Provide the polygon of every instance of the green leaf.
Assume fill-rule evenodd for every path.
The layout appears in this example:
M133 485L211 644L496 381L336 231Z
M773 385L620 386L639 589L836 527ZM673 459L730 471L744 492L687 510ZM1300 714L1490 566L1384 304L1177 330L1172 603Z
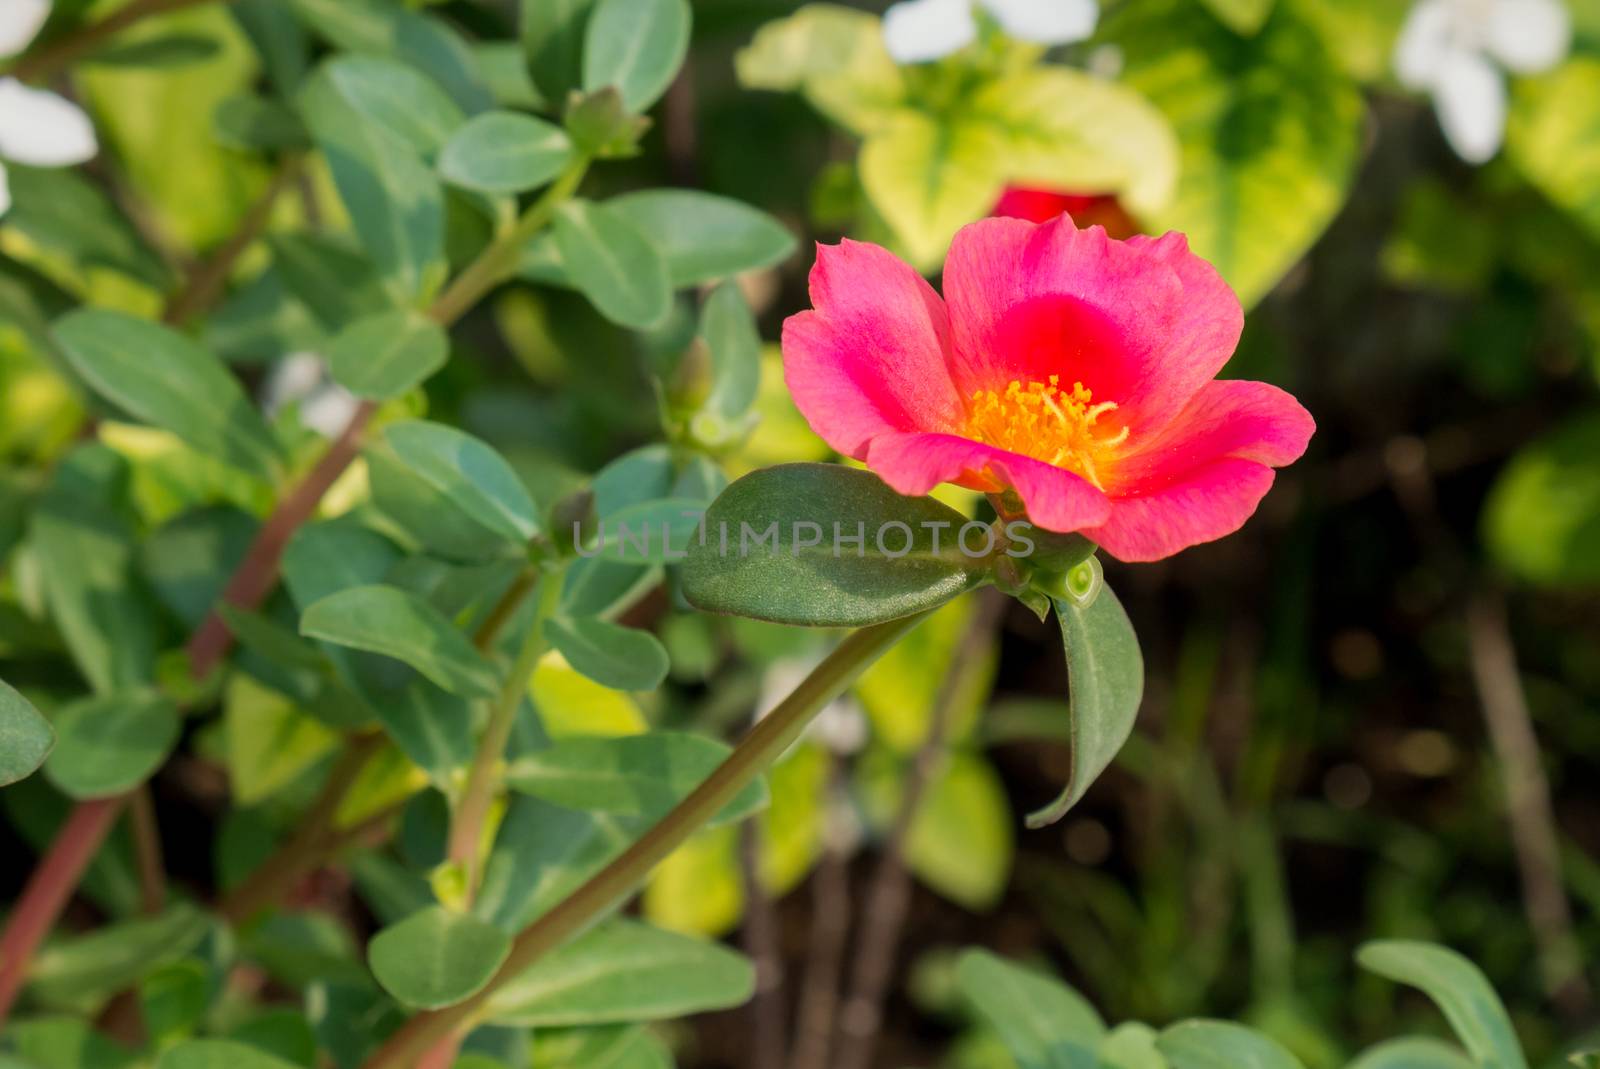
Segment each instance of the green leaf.
M104 192L71 170L26 168L8 161L6 167L13 204L4 221L43 249L59 254L80 267L98 266L117 271L163 292L170 286L170 270L148 246Z
M482 441L446 425L419 420L394 423L384 430L384 441L394 457L409 473L467 520L503 540L521 547L539 532L538 511L514 470L499 453ZM388 508L380 493L379 505Z
M1431 1037L1414 1037L1386 1041L1366 1050L1347 1069L1475 1069L1475 1063L1455 1047Z
M410 305L435 291L447 272L444 243L444 199L441 184L413 146L392 135L360 111L345 94L347 86L337 79L329 64L324 66L303 87L297 101L298 110L326 159L343 202L367 256L377 268L396 303Z
M729 281L717 287L707 299L701 313L699 335L709 354L711 367L711 390L702 407L702 417L710 416L725 434L737 431L759 392L761 365L761 342L755 318L736 283Z
M369 962L379 983L402 1003L426 1009L437 1009L463 1001L483 988L503 964L511 948L510 937L500 929L470 915L452 912L441 906L431 906L376 934L369 947Z
M192 1034L200 1025L208 1009L213 991L212 978L205 963L192 957L167 965L145 977L138 986L138 999L141 1018L150 1041L159 1048Z
M310 137L305 127L293 110L278 101L250 94L240 94L225 99L213 115L213 132L220 143L230 148L242 151L268 153L304 150L310 146Z
M741 1005L754 991L754 969L745 957L722 946L626 920L616 918L550 954L500 988L489 1002L489 1018L498 1024L539 1028L661 1020Z
M82 309L58 320L53 333L71 365L97 392L140 421L169 430L200 451L263 477L272 478L278 469L279 451L271 432L234 377L219 360L176 331L136 317L101 309Z
M488 194L512 194L534 189L555 179L569 164L573 155L572 143L563 129L532 116L505 111L484 112L461 127L443 148L438 165L440 174L453 185Z
M175 906L160 916L117 923L97 929L91 934L57 942L40 952L29 971L28 992L43 1005L89 1011L158 969L187 956L213 928L213 922L197 909L187 904Z
M914 264L927 269L940 263L956 231L990 212L1006 186L1005 142L998 129L986 123L940 118L907 109L897 113L863 145L858 162L862 186L873 205L893 229Z
M1144 684L1144 667L1138 640L1124 609L1109 587L1103 587L1087 608L1065 599L1054 600L1069 672L1071 728L1071 773L1066 787L1051 805L1027 816L1029 828L1044 827L1061 819L1117 755L1131 733L1142 700Z
M1172 1026L1160 1032L1156 1045L1170 1063L1172 1069L1303 1069L1301 1062L1272 1039L1243 1026L1227 1022L1191 1019Z
M741 202L701 191L681 189L656 189L625 194L606 201L606 206L631 221L640 232L647 235L665 260L672 285L676 288L689 287L777 264L794 253L796 239L776 218Z
M118 795L140 784L163 763L178 739L181 719L173 702L152 692L132 692L83 700L62 708L53 721L59 739L44 768L45 776L63 792L79 800Z
M1214 15L1236 33L1249 36L1259 32L1274 8L1276 0L1203 0Z
M1136 1022L1127 1022L1111 1030L1102 1040L1098 1050L1099 1069L1169 1069L1158 1048L1158 1035L1155 1030L1144 1024Z
M449 357L449 338L441 326L419 313L403 310L394 310L365 318L351 324L333 340L327 351L327 359L333 379L357 396L376 401L390 400L418 385L444 366Z
M155 671L157 624L150 607L139 597L135 568L134 532L128 514L128 467L125 460L101 444L87 444L76 448L59 463L49 486L29 519L28 542L37 560L40 580L51 615L77 665L95 692L107 693L151 682Z
M507 783L513 790L574 810L634 816L653 821L660 818L716 770L732 751L724 744L701 736L674 732L653 732L642 735L571 737L517 759L507 770ZM751 784L714 819L713 824L733 823L763 808L769 802L766 784L759 780Z
M621 325L642 330L664 321L671 307L672 289L661 253L633 222L609 206L576 199L562 206L556 215L553 228L554 244L572 281L603 315Z
M375 266L346 236L308 232L269 235L267 239L287 293L303 304L324 330L336 333L358 320L390 309L394 305Z
M55 735L49 723L30 702L8 685L0 680L0 786L5 786L27 777L43 764L55 743Z
M1526 1069L1527 1065L1513 1026L1501 1001L1481 971L1466 958L1449 948L1421 942L1395 940L1365 943L1356 955L1360 966L1392 980L1418 988L1436 1003L1473 1059L1485 1069Z
M1485 503L1482 523L1485 542L1499 565L1523 580L1546 587L1600 586L1600 419L1590 415L1567 423L1517 453L1502 469Z
M299 1069L294 1064L242 1043L215 1039L197 1039L182 1043L164 1052L156 1064L156 1069Z
M86 65L154 69L178 67L207 61L218 55L221 46L214 38L201 34L179 32L143 38L129 43L112 45L83 58L80 62Z
M1365 114L1362 95L1294 5L1279 4L1258 35L1247 39L1234 35L1192 0L1156 0L1119 8L1108 20L1102 37L1121 48L1127 60L1123 83L1147 96L1171 120L1183 149L1177 198L1159 211L1147 212L1141 220L1152 233L1172 229L1185 233L1195 252L1215 264L1248 309L1267 293L1321 234L1342 205L1352 179L1359 152Z
M521 0L521 37L532 79L540 93L548 100L562 101L582 84L583 49L584 34L595 0Z
M1058 980L1021 967L983 950L969 950L961 956L955 975L961 992L1000 1036L1021 1069L1096 1069L1095 1051L1105 1033L1105 1025L1088 1001Z
M685 597L700 609L804 626L865 626L933 608L986 580L987 561L962 553L956 540L967 518L931 498L909 498L895 493L872 473L826 464L790 464L754 472L734 482L712 504L705 517L705 541L692 541L682 574ZM865 532L861 547L842 541ZM984 543L973 536L968 545L980 550Z
M440 19L385 0L289 0L296 17L343 51L379 56L391 56L403 64L417 69L446 91L461 109L471 115L492 106L492 97L477 66L471 47L449 24Z
M645 112L667 89L687 55L692 17L688 0L598 0L589 18L585 36L583 60L583 88L590 93L612 86L618 89L629 112Z
M492 665L455 626L419 597L391 586L372 585L349 588L321 599L306 609L301 619L301 633L346 647L382 654L404 662L447 691L468 698L492 696L498 689L498 680Z
M1142 96L1120 84L1070 68L1046 64L995 80L973 94L968 106L976 120L996 130L1004 146L1005 178L1010 184L1113 194L1137 216L1162 211L1171 201L1178 181L1180 146L1168 119Z
M373 55L344 55L330 60L323 66L323 73L343 99L363 118L423 156L430 157L437 153L466 120L460 108L436 84L415 69L397 61Z
M832 3L810 3L786 18L766 23L735 60L739 80L746 88L782 91L802 90L814 108L859 136L881 129L907 106L906 74L885 49L881 21L876 15Z
M95 1031L87 1022L68 1016L48 1016L9 1022L5 1033L19 1061L0 1053L0 1069L130 1069L135 1063L134 1056L116 1043Z
M620 626L594 617L572 617L556 616L545 621L544 633L551 646L560 652L572 667L599 683L616 690L652 691L661 684L670 666L667 651L649 631Z
M1596 146L1596 132L1600 130L1600 58L1580 54L1546 75L1518 81L1507 131L1507 155L1537 188L1580 221L1594 237L1600 238L1600 150Z

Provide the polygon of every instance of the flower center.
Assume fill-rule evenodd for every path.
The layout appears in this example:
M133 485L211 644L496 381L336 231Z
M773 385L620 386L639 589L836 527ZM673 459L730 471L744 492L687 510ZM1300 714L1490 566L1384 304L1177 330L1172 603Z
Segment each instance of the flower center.
M1011 381L1003 391L980 390L973 393L969 410L968 435L1001 449L1041 460L1049 464L1072 470L1103 491L1099 469L1108 460L1107 453L1127 439L1130 431L1125 427L1113 433L1107 428L1096 427L1101 416L1118 408L1115 402L1094 403L1091 391L1078 381L1065 391L1059 386L1059 376L1051 375L1047 383Z

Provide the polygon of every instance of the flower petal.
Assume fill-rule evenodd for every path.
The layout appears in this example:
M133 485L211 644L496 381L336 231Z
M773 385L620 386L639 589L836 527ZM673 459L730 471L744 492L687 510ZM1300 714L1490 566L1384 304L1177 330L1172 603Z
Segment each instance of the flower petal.
M1310 414L1291 394L1267 383L1238 380L1219 380L1206 384L1160 435L1139 444L1138 449L1119 458L1115 471L1116 485L1135 495L1141 486L1159 485L1184 478L1192 470L1223 458L1244 459L1275 467L1286 466L1302 456L1316 427Z
M1106 522L1111 514L1111 504L1102 492L1070 471L956 435L933 433L901 433L882 435L871 442L866 460L869 466L891 487L904 495L921 496L942 482L954 482L974 488L991 490L1013 487L1026 505L1030 521L1042 528L1067 533Z
M1420 0L1410 11L1400 34L1395 51L1395 70L1400 82L1410 88L1420 90L1430 89L1451 48L1453 24L1452 0Z
M1273 482L1272 467L1290 464L1302 455L1315 428L1311 415L1288 393L1266 383L1228 380L1208 383L1159 437L1119 461L1115 474L1118 486L1129 488L1111 498L1111 518L1098 529L1083 533L1124 561L1154 560L1236 531L1250 516Z
M0 157L16 162L41 167L69 166L87 161L97 153L98 147L93 128L86 114L73 103L51 92L29 88L13 78L0 78Z
M32 42L49 17L51 9L51 0L6 0L0 7L0 57L8 57L21 52Z
M1497 153L1502 143L1507 113L1507 92L1503 75L1482 55L1469 52L1453 52L1449 56L1439 74L1433 97L1443 131L1450 145L1463 160L1476 164L1485 163Z
M1011 380L1042 381L1054 373L1065 383L1082 382L1099 402L1115 402L1120 408L1108 418L1131 428L1132 435L1159 430L1226 363L1238 341L1244 319L1239 300L1210 264L1191 253L1182 234L1111 240L1100 226L1079 230L1068 216L1037 225L1015 219L984 219L961 230L952 245L944 276L954 346L953 375L963 397L981 389L998 389Z
M1142 562L1162 559L1189 547L1223 537L1239 529L1249 519L1273 483L1275 472L1265 465L1246 459L1226 458L1191 471L1182 480L1141 496L1113 499L1110 517L1104 524L1081 532L1122 562Z
M1020 40L1049 45L1065 44L1085 40L1094 35L1099 12L1097 0L980 0L998 22L1005 33Z
M885 44L891 56L899 63L906 64L929 62L959 50L977 39L977 27L969 0L903 0L889 8L883 19L883 31Z
M1495 0L1489 19L1486 41L1488 49L1507 69L1519 73L1535 73L1552 68L1564 58L1571 46L1572 30L1570 14L1560 0Z
M783 326L784 377L796 404L815 431L839 452L861 460L871 437L891 431L937 431L953 429L965 416L948 371L949 327L944 303L917 271L879 246L847 240L836 246L821 246L810 279L813 309L790 317Z

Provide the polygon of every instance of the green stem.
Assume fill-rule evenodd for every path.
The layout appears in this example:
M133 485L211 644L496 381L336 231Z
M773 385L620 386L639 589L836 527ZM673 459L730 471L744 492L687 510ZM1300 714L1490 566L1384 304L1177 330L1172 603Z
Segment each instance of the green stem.
M458 1005L416 1016L363 1064L363 1069L409 1069L438 1042L472 1027L485 1011L495 992L544 956L590 926L644 882L650 871L725 807L792 744L821 709L844 691L868 666L928 615L924 613L860 629L845 639L788 697L755 725L729 757L715 771L647 833L591 879L521 933L504 965L481 992Z
M576 192L591 162L587 155L580 154L555 181L525 212L513 227L494 240L440 295L429 310L429 316L446 326L456 321L492 289L514 274L525 245L551 222L558 208Z
M550 572L537 580L539 595L534 615L517 655L491 707L489 719L479 743L460 802L456 808L449 837L449 860L461 869L469 901L477 891L484 830L500 778L500 768L530 676L548 648L543 635L543 621L555 610L561 589L560 572ZM507 595L519 601L532 587L519 578Z

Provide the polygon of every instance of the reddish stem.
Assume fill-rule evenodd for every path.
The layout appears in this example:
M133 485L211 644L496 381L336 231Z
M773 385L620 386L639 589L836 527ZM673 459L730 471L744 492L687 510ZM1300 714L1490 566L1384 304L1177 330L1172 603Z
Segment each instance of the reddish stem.
M365 428L376 406L363 401L352 419L305 479L283 500L261 529L222 593L221 602L238 609L253 610L261 604L276 584L280 559L291 537L314 513L324 495L359 453ZM218 610L214 607L186 645L193 677L199 681L208 677L231 648L233 637Z
M126 799L125 795L79 803L59 831L48 854L34 871L11 913L0 946L0 1022L4 1021L23 985L28 963L48 932L53 928L70 897L113 825Z

